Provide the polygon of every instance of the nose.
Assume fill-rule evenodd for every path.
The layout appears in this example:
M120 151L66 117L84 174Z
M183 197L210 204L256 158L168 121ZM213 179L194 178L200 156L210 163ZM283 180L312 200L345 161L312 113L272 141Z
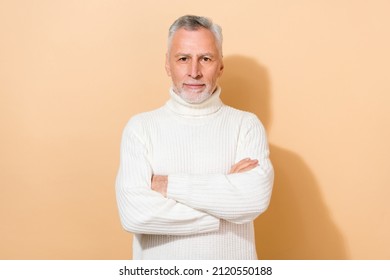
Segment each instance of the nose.
M202 75L201 69L201 65L200 65L199 61L193 60L191 64L190 63L189 76L194 79L199 79Z

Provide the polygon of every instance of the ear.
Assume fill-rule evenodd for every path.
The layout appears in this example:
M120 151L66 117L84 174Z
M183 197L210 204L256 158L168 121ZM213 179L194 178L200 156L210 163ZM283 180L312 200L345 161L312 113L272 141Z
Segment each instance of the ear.
M169 63L169 57L168 53L166 53L165 60L165 69L168 76L171 77L171 71Z
M222 59L219 71L219 73L218 77L221 77L222 73L223 75L224 65L223 61Z

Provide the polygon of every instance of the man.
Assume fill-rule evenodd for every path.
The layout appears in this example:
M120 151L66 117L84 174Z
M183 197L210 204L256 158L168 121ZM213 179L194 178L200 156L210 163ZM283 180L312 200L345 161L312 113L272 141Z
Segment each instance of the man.
M237 110L223 104L220 98L221 88L216 84L223 71L221 28L206 18L194 16L183 16L175 21L169 30L168 49L166 56L166 70L172 81L169 101L159 109L134 116L125 127L122 140L120 166L116 183L117 199L122 225L128 231L134 233L133 252L133 259L257 259L256 253L253 220L268 207L272 191L273 177L273 169L269 157L269 151L264 128L254 114Z

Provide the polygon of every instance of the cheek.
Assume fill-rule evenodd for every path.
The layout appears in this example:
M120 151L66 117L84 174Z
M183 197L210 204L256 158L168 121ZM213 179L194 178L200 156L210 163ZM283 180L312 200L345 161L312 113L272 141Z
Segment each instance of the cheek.
M180 80L180 76L177 72L173 71L172 70L171 75L172 80L176 81L179 80Z
M180 86L185 80L185 79L182 74L177 71L171 71L171 73L170 77L174 85L176 85L177 87L181 87Z
M210 79L211 80L215 81L216 80L221 76L222 72L222 71L218 69L214 69L208 76Z
M174 78L179 79L185 77L187 73L187 70L185 65L180 65L182 66L178 67L171 68L171 77L176 77Z

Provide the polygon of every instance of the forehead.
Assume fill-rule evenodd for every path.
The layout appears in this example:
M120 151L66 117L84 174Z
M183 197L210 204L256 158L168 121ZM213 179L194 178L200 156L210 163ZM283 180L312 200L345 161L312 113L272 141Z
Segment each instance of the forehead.
M170 52L173 53L179 53L177 52L184 53L217 53L218 51L215 38L213 33L209 30L204 28L200 28L196 30L187 30L184 28L179 28L175 33L172 39Z

